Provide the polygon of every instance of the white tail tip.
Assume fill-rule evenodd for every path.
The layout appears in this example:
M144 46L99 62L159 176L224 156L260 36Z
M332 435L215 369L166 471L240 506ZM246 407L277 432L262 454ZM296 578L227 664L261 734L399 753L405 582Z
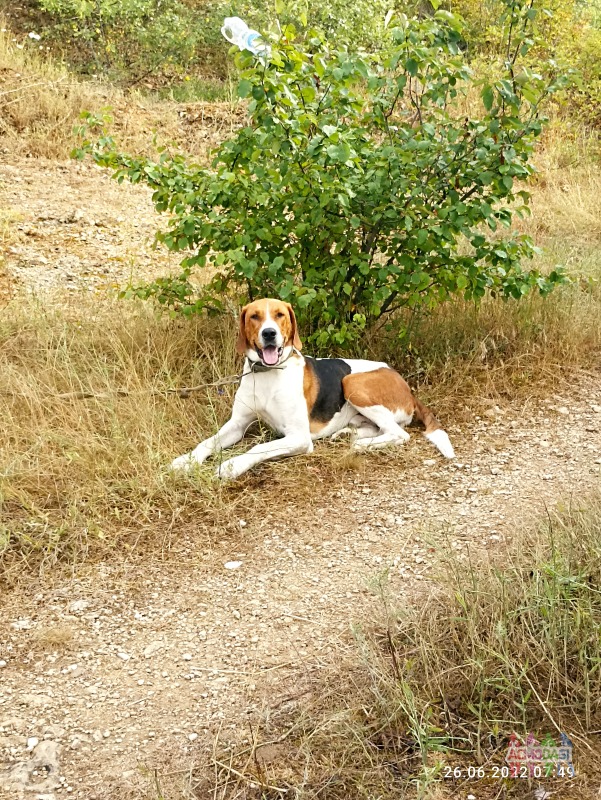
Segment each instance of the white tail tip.
M455 452L447 433L441 429L437 429L429 433L424 434L427 439L442 453L442 455L449 459L455 458Z

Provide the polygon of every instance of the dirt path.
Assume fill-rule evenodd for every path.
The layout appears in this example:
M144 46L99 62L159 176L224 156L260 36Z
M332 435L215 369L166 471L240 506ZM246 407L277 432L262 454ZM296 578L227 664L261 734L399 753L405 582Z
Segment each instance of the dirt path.
M601 468L601 383L592 381L530 408L497 408L460 426L446 425L458 452L457 462L447 464L416 433L396 457L365 456L360 472L345 471L334 485L324 485L316 474L312 505L272 493L266 480L261 489L264 510L260 517L237 521L239 534L203 551L193 529L179 531L166 557L84 566L69 578L49 576L0 599L0 796L56 799L70 795L88 800L146 796L153 769L186 770L210 748L218 731L223 740L247 736L247 721L290 698L290 687L347 648L353 648L350 625L374 618L379 601L372 590L377 577L386 574L391 593L400 600L428 577L433 547L496 548L546 509L598 485ZM128 279L135 254L136 274L153 275L175 264L170 256L150 250L157 221L145 189L120 187L88 165L23 162L0 170L4 207L10 207L16 219L5 253L9 279L42 294L71 285L75 302L78 291L102 291Z
M110 172L87 163L22 158L11 164L0 164L0 222L6 218L8 225L1 254L5 259L6 273L13 291L22 288L48 299L58 291L104 293L122 286L129 281L140 282L177 269L182 256L169 253L164 247L153 249L154 233L165 221L152 208L150 190L143 186L120 185L111 179ZM7 285L0 285L0 301L10 295Z

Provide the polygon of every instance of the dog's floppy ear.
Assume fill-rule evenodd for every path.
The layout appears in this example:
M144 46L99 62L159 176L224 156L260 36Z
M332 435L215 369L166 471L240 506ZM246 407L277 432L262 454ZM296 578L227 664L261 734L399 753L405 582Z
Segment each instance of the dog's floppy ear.
M248 306L245 306L241 311L239 329L239 333L236 345L236 352L239 354L245 354L248 344L246 333L246 313Z
M293 342L293 347L298 350L302 350L302 343L299 337L297 323L294 311L291 305L287 303L287 308L290 316L291 326L291 334Z

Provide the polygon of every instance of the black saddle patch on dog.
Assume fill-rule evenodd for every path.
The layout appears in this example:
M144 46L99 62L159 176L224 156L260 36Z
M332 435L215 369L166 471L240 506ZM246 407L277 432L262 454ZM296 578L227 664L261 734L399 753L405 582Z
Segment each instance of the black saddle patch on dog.
M328 422L342 408L346 401L343 392L342 379L351 373L351 367L341 359L316 359L309 357L304 358L317 377L319 385L318 395L310 414L311 419L321 422Z

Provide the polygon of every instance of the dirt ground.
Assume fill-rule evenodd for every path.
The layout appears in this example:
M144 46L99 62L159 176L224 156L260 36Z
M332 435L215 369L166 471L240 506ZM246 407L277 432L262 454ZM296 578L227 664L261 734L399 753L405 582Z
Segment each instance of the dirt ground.
M180 532L167 554L82 566L67 576L37 578L0 599L0 796L54 799L67 796L90 799L152 796L153 770L184 773L211 749L216 737L242 741L258 715L295 701L305 678L354 646L351 625L376 618L382 607L373 586L382 577L399 603L429 578L433 548L495 550L524 523L599 486L601 471L601 383L590 377L564 394L525 406L494 407L467 424L445 421L458 457L447 463L417 433L392 462L366 456L362 471L345 473L331 486L316 480L311 508L289 496L274 496L265 482L263 512L255 518L235 520L240 534L200 547L193 526ZM27 160L0 168L1 208L11 208L16 234L6 246L7 293L25 289L46 297L68 285L75 301L79 292L106 292L128 280L135 260L137 275L149 276L174 266L178 259L151 249L156 220L146 189L114 185L106 174L88 165ZM33 763L42 742L46 742L46 762Z

